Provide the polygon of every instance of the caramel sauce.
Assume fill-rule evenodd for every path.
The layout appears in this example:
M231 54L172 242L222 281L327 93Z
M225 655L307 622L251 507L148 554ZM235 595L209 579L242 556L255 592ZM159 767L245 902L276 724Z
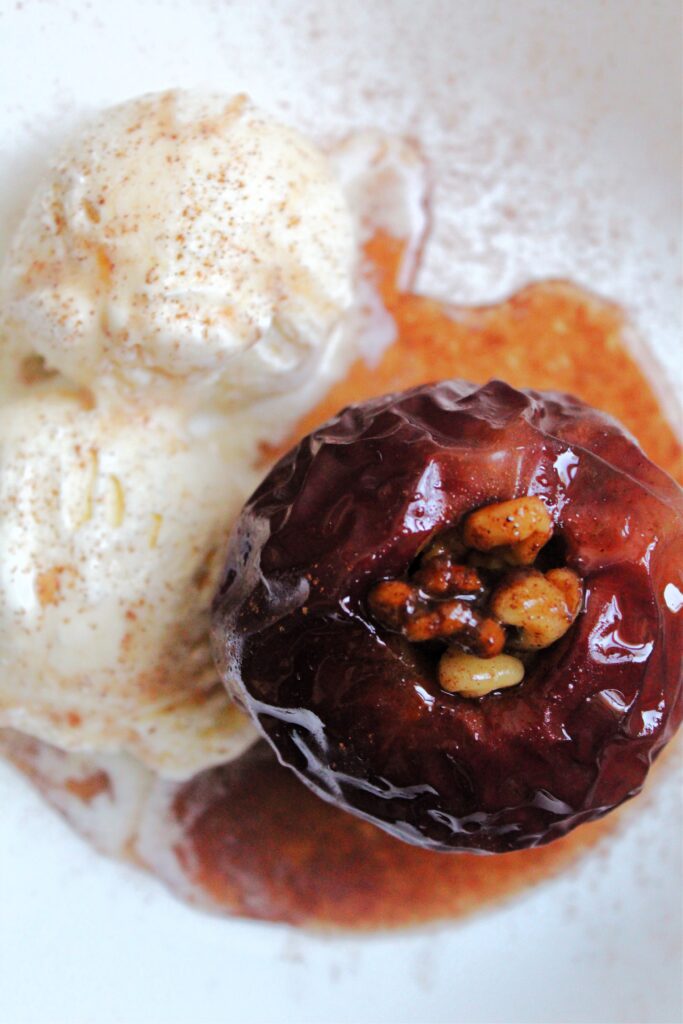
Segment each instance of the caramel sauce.
M186 837L178 851L185 873L207 896L213 908L236 915L303 926L364 930L412 926L467 915L497 903L523 889L557 874L614 827L615 817L586 825L551 845L515 853L486 856L457 853L437 853L410 846L371 825L322 801L300 783L291 771L280 766L264 741L233 763L201 774L180 789L174 807Z
M549 846L497 856L433 853L404 844L379 829L320 800L279 764L263 742L235 762L202 774L180 788L173 805L184 836L177 850L186 875L215 909L243 916L313 926L365 929L404 926L460 916L491 905L559 872L613 828L623 811L582 828ZM650 458L673 475L682 475L681 449L646 379L625 347L627 321L618 307L568 283L555 281L530 285L498 305L482 308L448 307L432 299L399 292L394 284L402 254L401 245L379 236L367 248L379 291L397 324L398 337L375 371L360 362L298 426L301 436L351 402L441 378L458 377L482 383L495 376L517 386L568 391L617 417L633 432Z
M622 308L566 281L553 280L529 285L499 304L480 307L451 306L429 298L398 291L395 284L402 255L402 243L378 234L365 249L374 270L374 279L385 305L396 321L398 339L386 352L378 368L369 373L366 364L357 363L346 378L330 391L323 402L300 422L300 437L347 405L377 395L441 379L458 378L483 384L495 376L516 387L565 391L616 417L636 438L649 458L673 477L683 478L683 451L647 379L629 351L625 341L630 329Z

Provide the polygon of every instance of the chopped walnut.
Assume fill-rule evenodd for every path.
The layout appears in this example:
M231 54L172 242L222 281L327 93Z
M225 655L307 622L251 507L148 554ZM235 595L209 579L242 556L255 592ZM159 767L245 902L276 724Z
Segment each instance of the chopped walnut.
M484 592L484 585L480 575L474 568L464 565L454 564L448 556L443 554L429 560L414 574L413 578L420 588L428 594L435 597L446 597L458 594L476 594Z
M483 658L471 655L452 647L448 649L441 659L439 665L439 681L442 688L465 697L481 697L497 690L517 685L521 682L524 676L524 665L518 658L505 654L500 654L492 658Z
M545 578L561 591L563 595L569 611L574 619L578 614L583 596L583 589L581 581L577 574L568 568L557 568L549 571L545 573Z
M386 579L374 585L368 596L369 610L379 623L414 643L443 642L449 645L439 664L439 678L443 688L465 697L481 697L493 691L518 684L524 678L525 662L503 651L537 651L552 644L567 632L578 614L582 598L582 583L576 573L565 567L542 572L530 567L553 534L552 517L539 497L530 496L490 505L468 514L459 527L452 527L431 540L421 553L417 567L404 579Z
M528 565L533 563L542 547L550 540L553 532L552 519L542 500L535 495L486 506L471 513L466 517L463 526L463 538L466 546L478 552L490 553L503 564Z
M577 615L580 603L581 586L578 577L568 569L556 571L562 573L561 582L563 589L549 577L533 569L526 569L510 575L496 590L491 597L490 606L494 614L505 624L517 627L520 631L517 645L523 649L538 649L548 647L566 633ZM565 590L570 590L571 605L565 596Z
M413 614L417 605L419 595L416 588L405 582L398 580L384 580L376 585L370 593L369 598L370 609L374 617L391 628L401 630L404 625Z
M448 639L457 636L464 646L484 656L493 656L501 651L505 642L505 633L499 623L489 617L482 616L471 604L461 600L433 601L415 586L400 580L385 580L375 586L369 596L369 606L374 617L388 627L403 634L411 642Z

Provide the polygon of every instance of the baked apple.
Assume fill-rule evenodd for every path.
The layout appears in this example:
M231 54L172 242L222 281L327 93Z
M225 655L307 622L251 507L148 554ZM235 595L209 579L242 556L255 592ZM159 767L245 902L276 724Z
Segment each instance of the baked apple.
M683 505L678 485L652 464L614 420L566 394L517 390L497 380L482 387L448 380L351 406L308 436L280 460L245 506L231 540L224 578L214 605L213 645L224 682L253 717L281 759L321 796L411 842L436 849L505 852L545 843L604 813L640 791L653 759L673 733L681 718L681 569Z

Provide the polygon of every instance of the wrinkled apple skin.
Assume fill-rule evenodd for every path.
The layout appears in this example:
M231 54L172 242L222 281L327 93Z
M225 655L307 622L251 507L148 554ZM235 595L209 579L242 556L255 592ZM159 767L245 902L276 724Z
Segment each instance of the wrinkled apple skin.
M214 608L214 648L224 680L239 701L249 709L280 758L321 796L413 843L437 849L503 852L545 843L604 813L640 791L654 756L671 737L681 718L682 497L676 484L650 462L615 420L564 394L516 390L496 380L481 388L461 381L446 381L352 406L300 442L273 469L245 507L232 538L225 574ZM539 494L552 512L565 563L585 580L584 609L567 635L537 657L520 686L473 701L442 691L437 682L435 657L375 624L367 609L367 592L379 579L403 575L429 536L455 523L472 508L528 494Z

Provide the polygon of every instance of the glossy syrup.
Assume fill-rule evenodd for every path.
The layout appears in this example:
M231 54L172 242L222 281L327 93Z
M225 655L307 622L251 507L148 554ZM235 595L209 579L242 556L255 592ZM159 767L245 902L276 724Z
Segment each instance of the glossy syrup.
M431 853L408 845L314 797L261 743L233 764L203 773L177 790L171 808L181 836L175 850L185 877L204 902L227 913L304 925L365 929L402 926L461 916L499 901L558 872L612 828L622 811L603 821L584 826L549 846L495 857ZM476 309L449 307L430 299L400 292L393 285L402 250L389 239L377 237L367 247L377 285L397 324L398 338L372 374L360 363L299 426L303 434L350 402L440 378L460 377L481 383L495 376L519 386L569 391L619 418L635 435L648 455L671 474L681 476L681 450L647 381L625 348L626 320L619 308L566 282L533 284L499 305Z

